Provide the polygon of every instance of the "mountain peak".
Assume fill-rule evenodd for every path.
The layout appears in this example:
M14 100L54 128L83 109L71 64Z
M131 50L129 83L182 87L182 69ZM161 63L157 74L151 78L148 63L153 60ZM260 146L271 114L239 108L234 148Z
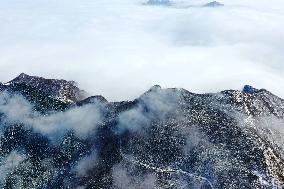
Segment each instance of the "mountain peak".
M163 88L159 85L155 85L151 87L148 91L154 91L162 89Z
M22 73L17 77L19 78L23 78L28 76L30 76L24 73Z
M268 92L264 89L260 89L254 88L254 87L249 85L245 85L242 91L242 92L251 94L265 91Z
M142 94L142 96L148 94L152 92L156 92L162 89L163 88L159 85L155 85L151 87L147 90L147 91Z
M86 96L86 92L82 90L81 90L77 87L77 83L73 81L68 81L61 79L48 79L41 77L35 76L31 76L27 74L23 73L21 73L21 74L9 82L4 84L6 85L15 84L24 84L32 87L52 97L62 101L64 102L75 103L79 101L84 99Z
M150 5L169 5L170 4L170 0L148 0L147 4Z
M15 83L18 83L25 79L33 77L34 76L27 75L29 74L22 73L16 77L12 80L6 83L3 84L7 85Z
M204 7L221 7L225 5L217 1L213 1L211 2L210 2L204 5Z
M258 91L258 89L254 88L255 87L248 85L246 85L244 86L242 91L245 93L250 93L250 94L254 93Z

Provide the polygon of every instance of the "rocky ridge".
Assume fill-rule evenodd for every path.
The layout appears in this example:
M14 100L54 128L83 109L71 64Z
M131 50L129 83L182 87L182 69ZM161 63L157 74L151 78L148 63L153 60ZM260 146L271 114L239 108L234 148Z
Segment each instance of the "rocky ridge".
M153 87L133 101L109 102L101 96L94 96L81 100L63 101L54 98L54 90L48 90L53 83L57 86L58 80L53 81L48 85L42 82L46 79L36 77L33 79L24 75L7 84L0 85L1 93L5 98L0 103L0 120L2 132L0 143L0 170L4 167L11 156L19 160L15 167L10 168L0 182L1 188L13 188L17 186L24 188L111 188L124 189L141 188L145 189L156 188L209 188L284 188L284 142L283 138L284 118L284 100L263 89L256 89L247 85L241 90L228 90L217 93L195 94L183 89L172 88L164 89L157 85ZM34 107L33 111L39 111L47 119L39 125L30 127L25 118L16 122L11 121L5 107L8 102L6 93L10 94L13 103L14 95L20 95ZM40 129L50 120L54 120L58 114L62 120L68 115L64 125L60 120L47 126L59 128L64 126L64 134L55 140ZM84 129L84 124L92 121L93 127L83 136L80 131ZM88 117L88 112L93 109L100 110L95 113ZM99 120L92 120L97 114L101 114ZM70 94L64 94L68 96L74 96L72 89ZM42 117L35 119L32 123L36 122ZM75 127L70 119L76 123Z

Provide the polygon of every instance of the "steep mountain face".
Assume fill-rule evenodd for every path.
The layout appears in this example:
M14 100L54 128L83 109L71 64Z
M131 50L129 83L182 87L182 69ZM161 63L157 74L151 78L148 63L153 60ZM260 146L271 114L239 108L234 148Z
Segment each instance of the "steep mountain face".
M31 87L35 88L37 90L47 94L51 96L52 97L64 102L70 102L72 103L77 102L85 98L87 93L79 89L74 81L59 80L53 79L47 79L40 77L34 76L30 76L24 73L21 73L20 75L11 81L5 84L5 85L16 84L24 84Z
M55 101L44 89L29 85L29 78L26 83L12 82L8 85L2 85L0 100L0 115L1 129L0 152L0 184L2 188L105 188L116 189L185 188L204 188L208 189L219 188L284 188L284 163L283 159L284 151L284 100L263 89L258 90L250 86L245 86L243 91L229 90L211 94L195 94L183 89L163 89L159 86L155 86L133 101L109 102L101 96L93 96L72 104L61 101Z

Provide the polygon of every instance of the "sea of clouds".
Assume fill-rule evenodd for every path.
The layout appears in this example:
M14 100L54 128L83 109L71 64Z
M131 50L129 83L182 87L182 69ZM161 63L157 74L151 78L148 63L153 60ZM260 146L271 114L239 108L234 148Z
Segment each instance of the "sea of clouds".
M32 75L37 75L52 78L61 78L78 81L80 87L93 94L101 94L110 100L122 100L135 98L154 84L159 84L165 87L182 87L196 93L215 92L226 89L241 89L243 85L249 84L259 88L265 88L284 98L284 91L281 85L284 81L284 31L284 0L223 0L219 2L226 6L211 8L202 6L211 0L172 0L171 6L155 6L145 5L146 0L11 0L0 2L0 81L7 82L22 72Z

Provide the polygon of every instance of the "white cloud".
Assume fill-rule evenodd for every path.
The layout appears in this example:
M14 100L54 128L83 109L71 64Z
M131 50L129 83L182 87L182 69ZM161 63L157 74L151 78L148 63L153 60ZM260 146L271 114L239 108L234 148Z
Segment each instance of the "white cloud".
M21 162L25 160L26 157L22 154L21 154L16 151L12 151L6 156L8 157L2 158L1 156L0 163L0 179L7 177L5 176L13 172L16 167L20 165ZM3 184L1 179L0 181L0 187Z
M127 170L122 164L118 164L114 166L112 170L113 182L114 188L119 189L152 189L156 188L156 181L157 179L155 175L153 174L147 174L143 177L140 175L135 175Z
M4 113L5 117L5 121L9 123L22 123L27 126L31 126L34 130L55 139L59 136L61 136L68 131L73 130L78 136L83 138L87 136L95 130L102 120L101 114L101 110L103 107L99 104L90 104L80 107L75 107L64 112L55 112L48 115L42 115L38 113L33 111L32 105L27 102L22 96L16 95L10 95L5 92L0 95L0 113Z
M88 175L88 171L89 171L94 168L97 162L97 152L94 150L91 154L83 158L79 161L78 162L76 166L75 165L75 170L74 170L77 175L83 177L81 176L85 176Z
M198 6L210 2L205 0L198 0L172 1L181 7L196 6L189 8L177 8L150 6L142 5L143 0L80 0L43 0L33 1L12 0L0 2L0 51L1 81L7 81L21 72L53 78L64 78L70 80L77 80L83 88L93 94L101 94L112 100L128 99L136 97L152 85L159 84L165 87L182 87L194 92L213 92L230 88L239 89L245 84L250 84L260 88L266 88L279 95L284 97L284 91L279 86L284 80L283 52L284 48L284 4L282 0L261 1L229 0L221 0L226 6L218 8L203 8Z
M137 106L131 109L121 113L119 116L119 122L118 126L121 132L127 129L133 132L141 132L141 129L151 126L150 122L154 119L165 119L165 117L171 115L169 114L178 116L179 111L178 108L178 103L180 99L181 95L180 91L162 90L158 87L154 87L149 91L140 97L140 101Z

